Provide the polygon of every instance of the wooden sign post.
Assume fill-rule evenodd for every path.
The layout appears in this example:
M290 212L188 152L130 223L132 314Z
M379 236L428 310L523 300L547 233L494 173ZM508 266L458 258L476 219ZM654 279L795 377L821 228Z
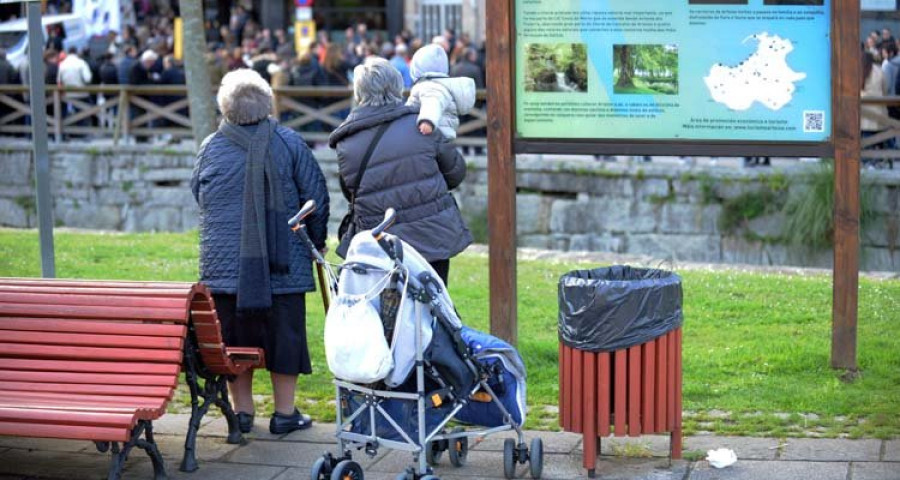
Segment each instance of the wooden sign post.
M743 156L833 157L835 161L834 242L835 247L832 367L855 370L859 232L859 95L860 89L859 4L857 0L753 0L745 4L688 0L675 6L663 0L652 0L631 12L626 3L598 0L589 11L580 9L583 2L516 0L487 1L488 205L490 269L491 332L515 344L517 339L516 300L516 153ZM758 44L757 53L736 61L732 51ZM795 71L787 60L800 53L806 72ZM636 67L630 62L654 55L653 67ZM737 38L737 28L757 28ZM721 54L723 60L709 60L710 54ZM793 85L804 80L802 90Z

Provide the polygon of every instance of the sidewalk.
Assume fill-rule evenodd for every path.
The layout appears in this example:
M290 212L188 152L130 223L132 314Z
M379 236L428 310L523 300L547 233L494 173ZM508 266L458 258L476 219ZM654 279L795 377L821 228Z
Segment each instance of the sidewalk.
M668 461L668 436L647 436L632 439L620 438L604 439L602 453L597 465L597 477L604 479L669 479L724 480L769 479L857 480L900 480L900 440L788 439L782 443L771 438L697 436L684 438L684 452L691 460ZM254 433L247 435L246 445L227 445L224 440L226 429L224 418L206 418L198 439L199 470L191 475L178 472L189 415L168 414L155 424L156 439L165 457L169 475L171 479L218 480L308 480L311 464L325 451L336 451L333 424L316 424L310 430L279 436L267 433L267 418L258 418ZM91 442L48 440L0 437L0 479L106 479L109 456L97 452ZM528 431L526 440L541 436L545 450L543 479L586 478L586 472L582 468L581 436L567 433ZM502 435L497 435L471 446L467 466L458 469L451 466L445 455L434 473L443 480L488 478L503 479ZM392 480L412 462L411 454L382 449L371 459L362 453L354 453L354 459L363 465L367 480ZM129 480L152 480L152 466L143 451L133 450L122 477ZM723 447L734 449L739 459L735 465L719 470L711 468L704 459L706 450ZM526 465L518 468L518 478L530 478Z

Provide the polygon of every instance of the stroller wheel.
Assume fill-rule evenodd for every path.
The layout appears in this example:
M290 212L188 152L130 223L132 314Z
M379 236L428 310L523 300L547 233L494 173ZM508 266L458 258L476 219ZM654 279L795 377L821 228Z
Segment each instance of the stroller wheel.
M466 464L468 449L468 437L460 437L449 440L449 459L451 464L455 467L461 467ZM456 427L451 432L452 434L464 432L464 428L460 427Z
M350 460L343 460L337 464L331 473L330 480L363 480L364 476L362 468L357 462Z
M316 460L316 461L311 468L311 480L329 480L331 472L331 464L323 456Z
M427 442L424 449L424 452L427 464L431 466L437 466L439 463L443 455L443 450L441 447L440 442Z
M508 479L512 479L515 477L516 457L516 445L515 440L511 438L507 438L504 442L504 454L503 458L504 472L504 476Z
M543 466L543 447L541 438L534 438L532 440L529 452L529 460L530 472L533 479L540 479L542 474Z

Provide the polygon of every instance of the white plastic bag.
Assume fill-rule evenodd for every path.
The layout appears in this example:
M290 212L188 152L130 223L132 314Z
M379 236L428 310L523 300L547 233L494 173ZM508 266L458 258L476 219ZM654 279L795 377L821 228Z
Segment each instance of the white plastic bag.
M330 307L326 317L324 333L325 350L328 367L336 378L354 383L371 383L384 379L391 371L393 364L392 355L385 337L382 323L377 310L373 304L369 295L341 295Z
M706 459L713 468L724 468L734 464L737 460L736 454L733 450L725 448L721 448L714 450L708 450Z

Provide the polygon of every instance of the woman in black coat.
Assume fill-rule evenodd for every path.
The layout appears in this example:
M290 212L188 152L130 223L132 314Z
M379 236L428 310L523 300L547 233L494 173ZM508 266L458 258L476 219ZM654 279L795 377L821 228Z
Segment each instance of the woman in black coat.
M450 191L462 182L466 174L466 163L456 147L445 139L436 128L431 135L421 135L416 127L418 107L406 106L402 97L403 81L399 72L384 58L371 57L354 70L354 96L357 104L344 123L331 134L329 143L337 152L342 183L355 192L355 215L360 229L368 229L378 225L388 207L397 211L396 222L389 231L412 246L429 262L446 284L449 271L449 259L465 249L473 240ZM381 128L382 135L374 149L361 179L360 174L363 157Z

